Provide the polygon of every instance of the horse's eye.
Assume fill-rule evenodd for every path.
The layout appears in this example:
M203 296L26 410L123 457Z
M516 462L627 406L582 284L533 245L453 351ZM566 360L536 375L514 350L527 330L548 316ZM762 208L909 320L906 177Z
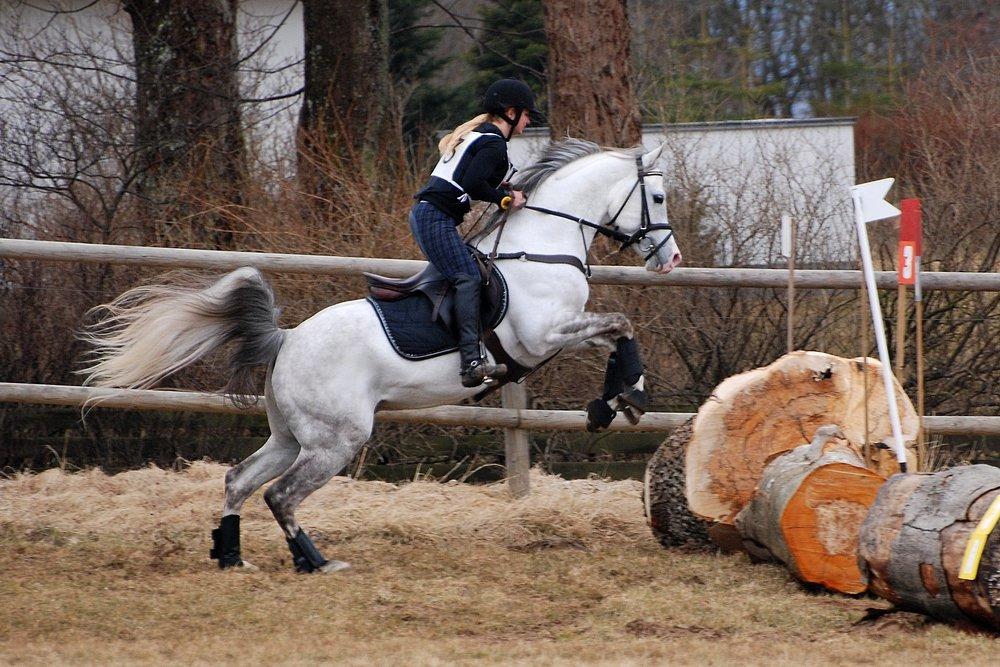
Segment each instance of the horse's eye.
M654 203L658 204L662 204L664 202L665 198L663 194L655 194L654 193L653 198Z

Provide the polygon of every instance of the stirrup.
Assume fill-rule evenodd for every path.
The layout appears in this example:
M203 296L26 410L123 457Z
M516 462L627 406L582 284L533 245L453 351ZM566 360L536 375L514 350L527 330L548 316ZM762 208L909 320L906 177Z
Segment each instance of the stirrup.
M460 375L463 386L469 388L477 387L485 383L495 382L505 377L507 373L507 368L505 364L489 365L484 357L469 363L469 365L461 370Z

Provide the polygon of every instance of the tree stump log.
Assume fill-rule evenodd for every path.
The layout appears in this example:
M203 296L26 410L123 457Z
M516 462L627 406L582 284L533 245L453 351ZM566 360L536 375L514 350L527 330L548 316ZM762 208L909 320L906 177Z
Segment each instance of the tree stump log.
M898 464L891 448L891 430L880 365L876 360L846 359L822 353L799 351L783 356L771 365L725 379L697 412L686 451L685 471L688 506L694 514L713 521L731 525L735 517L750 501L766 465L777 456L810 441L819 427L834 423L841 428L847 441L863 452L866 429L871 444L865 465L886 478L898 470ZM918 419L910 401L897 382L896 397L911 469L916 469L916 457L912 445L917 433ZM868 407L866 420L865 391L867 383Z
M939 619L966 626L978 625L1000 632L1000 527L994 528L987 541L975 580L959 580L958 573L969 536L1000 491L1000 469L987 465L972 465L924 474L895 475L883 486L861 527L859 553L861 564L870 579L869 590L900 607L921 612Z
M803 445L777 457L765 467L756 493L748 505L735 518L735 527L744 539L751 542L745 546L748 552L759 557L766 554L785 564L796 578L806 583L820 585L832 591L851 594L864 592L868 583L858 567L858 538L861 525L885 478L866 468L859 451L845 439L839 428L831 425L819 428L811 444Z
M644 501L647 520L656 539L665 547L677 547L693 550L705 550L712 544L706 531L709 525L705 520L692 514L688 508L684 490L684 470L685 446L691 436L693 417L676 429L660 446L647 464L644 481Z

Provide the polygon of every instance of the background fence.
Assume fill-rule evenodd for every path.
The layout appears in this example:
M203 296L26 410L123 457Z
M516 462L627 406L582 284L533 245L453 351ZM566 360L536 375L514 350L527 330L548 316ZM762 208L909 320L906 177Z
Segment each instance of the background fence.
M104 245L0 238L0 257L12 259L137 265L147 267L227 270L246 265L273 272L337 275L359 275L365 271L399 277L413 274L425 266L425 262L413 260L320 256ZM585 431L586 416L583 411L527 409L527 395L522 385L507 385L502 393L503 407L446 406L421 410L381 411L376 417L381 421L495 428L504 428L508 479L515 495L528 492L529 451L527 435L530 430L561 431ZM113 390L53 385L0 383L0 402L82 406L88 404L111 408L151 410L185 410L201 412L240 412L218 395L198 392ZM592 284L680 287L747 287L782 288L788 285L789 271L781 269L679 268L666 275L655 274L638 267L593 266ZM1000 273L933 272L922 274L924 290L979 291L1000 291ZM926 416L925 430L942 435L1000 435L1000 417L966 416ZM853 289L861 286L861 272L846 270L796 270L793 279L796 289ZM611 430L626 432L666 432L686 421L692 413L674 412L649 412L637 426L618 419ZM879 289L897 289L896 272L878 272L876 279ZM250 412L264 410L259 406Z

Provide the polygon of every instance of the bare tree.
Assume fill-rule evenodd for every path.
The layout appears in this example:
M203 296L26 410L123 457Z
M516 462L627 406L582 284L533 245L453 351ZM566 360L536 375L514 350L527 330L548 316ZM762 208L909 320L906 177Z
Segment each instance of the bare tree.
M241 125L236 22L237 0L169 0L123 0L123 7L132 20L136 89L135 142L144 176L137 189L165 225L188 219L209 245L231 246L231 231L225 228L231 218L225 216L191 217L195 209L205 208L203 201L196 205L190 200L211 193L226 203L239 202L239 185L245 172L245 155Z
M630 46L631 30L627 17L625 0L593 0L584 4L567 0L544 0L545 23L549 46L548 86L550 111L548 120L552 138L559 139L569 135L582 137L607 145L633 145L641 141L641 117L633 88Z
M305 156L300 156L299 171L312 168L308 153L318 142L328 141L342 154L360 154L372 157L377 154L387 125L385 115L389 100L388 17L387 0L360 2L353 0L305 0L303 17L305 36L305 89L299 124Z

